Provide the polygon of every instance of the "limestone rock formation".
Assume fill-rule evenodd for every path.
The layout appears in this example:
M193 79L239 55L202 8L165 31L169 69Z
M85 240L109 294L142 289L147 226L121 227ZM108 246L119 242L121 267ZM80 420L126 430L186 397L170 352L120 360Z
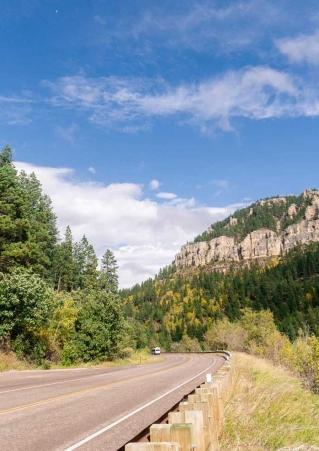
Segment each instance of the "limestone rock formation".
M182 270L183 268L200 267L208 265L214 269L219 270L223 270L235 263L246 262L260 260L266 260L272 257L278 257L286 253L297 245L304 245L314 242L319 242L319 192L314 190L307 190L301 195L306 201L305 215L302 220L283 229L277 226L277 232L266 228L262 228L253 231L245 236L241 241L237 242L234 237L222 235L207 241L202 241L184 245L181 250L176 256L174 262L177 270ZM297 205L291 204L287 210L287 216L291 219L297 215L298 209ZM266 200L264 204L270 202L282 203L286 202L286 198L276 198ZM237 218L231 217L228 224L236 225L238 220L232 221ZM250 216L252 209L249 209Z
M292 218L295 216L296 216L297 212L297 206L296 204L292 204L288 209L288 215L291 219Z

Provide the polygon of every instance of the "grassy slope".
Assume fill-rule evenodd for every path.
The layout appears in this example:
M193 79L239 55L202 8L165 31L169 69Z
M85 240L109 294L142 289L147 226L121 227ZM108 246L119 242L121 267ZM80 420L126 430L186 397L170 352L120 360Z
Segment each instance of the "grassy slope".
M25 361L19 360L16 355L12 352L6 353L0 352L0 372L4 371L13 370L23 370L30 369L33 367Z
M164 359L162 356L152 356L148 350L141 350L139 351L135 351L130 357L122 359L118 359L113 361L93 362L85 363L81 362L75 365L72 365L71 368L79 367L83 368L96 367L115 367L120 366L141 364L152 363L156 363ZM68 368L62 365L54 364L50 365L47 367L40 367L18 359L14 353L0 353L0 372L5 371L15 370L38 369L49 369Z
M244 354L237 354L235 360L237 379L232 397L226 408L225 417L225 426L222 438L221 450L260 450L293 449L302 445L319 445L319 396L311 393L301 387L300 381L281 368L275 367L270 363L264 360Z

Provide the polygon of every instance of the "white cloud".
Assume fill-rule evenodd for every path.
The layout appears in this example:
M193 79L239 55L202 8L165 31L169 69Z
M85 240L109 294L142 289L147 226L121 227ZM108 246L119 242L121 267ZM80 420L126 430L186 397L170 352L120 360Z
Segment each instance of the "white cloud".
M153 191L154 191L158 190L161 184L157 179L153 179L153 181L152 179L149 185L149 188Z
M92 174L96 174L96 170L93 166L89 166L88 169L88 171Z
M156 194L156 198L157 197L161 199L170 200L176 199L178 197L175 193L167 192L160 192Z
M317 65L319 64L319 30L315 33L310 35L301 35L291 38L287 38L281 39L276 41L276 44L279 49L291 62L296 63L305 63Z
M272 118L319 115L319 98L317 86L309 86L301 80L287 73L263 66L257 66L235 71L229 71L219 76L198 83L170 86L162 80L136 80L112 77L88 78L83 76L63 77L52 83L47 84L53 91L52 104L58 107L71 108L81 110L88 115L90 121L105 127L127 127L129 122L138 129L146 121L157 118L175 116L177 121L187 121L198 125L202 131L212 126L228 131L232 129L231 120L235 118L245 118L256 120Z
M27 96L0 96L0 122L5 123L9 125L26 125L32 122L31 116L32 108L33 101Z
M79 75L62 77L52 82L43 82L43 86L50 90L50 96L36 97L37 109L32 108L29 97L24 99L0 97L0 103L7 103L0 114L6 116L6 121L14 124L29 120L36 111L45 108L47 113L53 108L65 109L69 112L84 115L90 122L102 127L116 129L126 133L135 133L149 128L155 120L170 117L178 124L192 124L197 126L202 133L209 133L216 127L227 132L233 130L234 119L243 118L254 120L287 117L319 116L319 88L317 83L265 66L255 66L226 72L217 76L193 83L184 83L177 85L170 85L162 79L136 79L116 77L100 77L92 78ZM70 127L58 128L57 131L62 138L72 143L75 137L76 127L73 123Z
M159 203L146 198L141 185L129 183L106 184L77 181L74 170L66 168L41 167L19 161L16 166L29 172L34 171L40 180L46 193L51 197L58 220L59 229L63 231L67 224L71 226L75 238L79 239L85 233L94 246L100 257L107 247L113 249L119 262L121 287L128 286L141 281L157 272L159 268L170 263L182 244L193 239L195 235L206 229L209 224L230 214L239 205L220 208L197 206L194 200L176 198L176 204L164 203Z

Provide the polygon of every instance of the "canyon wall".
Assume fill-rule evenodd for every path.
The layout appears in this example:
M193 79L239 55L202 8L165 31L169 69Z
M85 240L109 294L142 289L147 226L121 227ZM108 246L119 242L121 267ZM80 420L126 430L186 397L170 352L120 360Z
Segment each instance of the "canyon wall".
M224 236L220 236L209 241L203 241L184 245L174 259L174 264L179 271L185 268L207 266L217 270L224 270L234 263L247 262L257 260L263 260L283 255L293 248L298 245L304 245L314 242L319 241L319 191L306 190L302 195L311 202L307 207L305 213L304 218L300 221L291 225L281 231L279 226L276 232L270 229L262 228L249 233L242 241L236 242L235 237ZM290 217L296 216L297 206L291 205L286 213ZM278 198L266 202L278 202ZM230 224L234 221L234 217L229 219ZM279 198L282 203L285 198Z

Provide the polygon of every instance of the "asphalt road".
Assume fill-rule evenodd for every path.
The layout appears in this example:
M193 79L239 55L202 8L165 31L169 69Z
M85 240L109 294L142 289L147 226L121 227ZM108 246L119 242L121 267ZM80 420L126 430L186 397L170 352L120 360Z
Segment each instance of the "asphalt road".
M213 372L221 366L224 360L221 356L209 354L166 354L163 359L151 364L108 369L104 368L10 372L0 374L0 450L46 451L51 450L116 450L150 424L154 422L183 397L204 380L206 372Z

